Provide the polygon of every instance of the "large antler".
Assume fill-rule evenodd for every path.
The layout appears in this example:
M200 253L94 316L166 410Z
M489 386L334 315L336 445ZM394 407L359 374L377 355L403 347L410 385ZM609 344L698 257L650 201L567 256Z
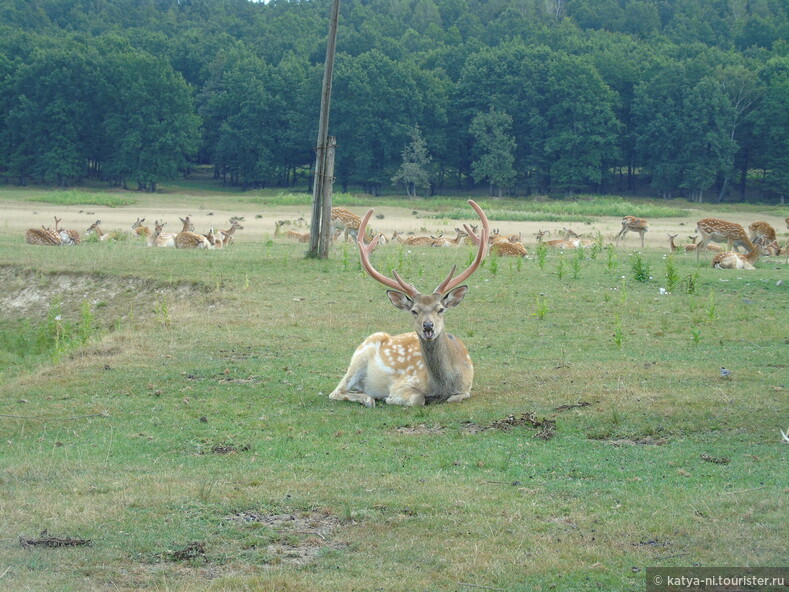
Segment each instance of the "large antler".
M368 274L374 279L386 286L402 292L413 299L418 294L418 290L412 285L404 282L394 269L393 274L396 279L389 278L378 272L372 265L369 260L369 256L377 245L379 240L380 235L376 235L368 245L364 244L367 223L375 211L370 208L361 221L357 236L357 243L359 248L361 261L363 267Z
M464 224L464 228L478 247L477 255L469 267L463 273L452 279L457 267L453 265L452 269L444 281L434 290L434 294L445 294L460 284L475 272L484 257L490 233L489 222L483 210L472 200L467 201L477 213L482 223L482 231L479 238L468 225ZM413 299L419 292L412 284L408 284L393 270L394 279L389 278L378 272L369 261L369 256L377 244L379 238L378 234L368 245L364 243L366 227L369 220L375 211L371 208L362 219L359 227L357 244L360 252L362 266L371 277L386 286L403 292Z
M464 223L464 228L471 238L474 243L478 245L478 251L476 256L472 263L463 273L452 279L457 266L454 266L444 281L434 290L434 294L443 294L448 292L459 285L476 271L485 255L490 234L489 222L483 210L472 200L467 201L477 213L482 223L482 231L478 237L468 225Z

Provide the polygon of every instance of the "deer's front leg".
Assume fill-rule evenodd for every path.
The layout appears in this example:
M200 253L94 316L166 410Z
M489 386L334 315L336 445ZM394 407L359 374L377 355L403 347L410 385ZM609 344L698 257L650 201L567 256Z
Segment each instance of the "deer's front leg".
M424 392L421 388L422 382L415 378L405 378L391 387L389 395L385 398L385 402L390 405L415 406L425 406L425 400Z

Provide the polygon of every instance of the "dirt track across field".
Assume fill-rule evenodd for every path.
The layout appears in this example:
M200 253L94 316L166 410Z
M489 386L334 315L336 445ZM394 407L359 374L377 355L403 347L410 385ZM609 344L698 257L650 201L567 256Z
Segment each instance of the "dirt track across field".
M274 235L275 221L288 220L290 224L283 226L283 232L291 229L301 232L309 232L310 206L271 207L253 204L237 205L234 210L212 209L209 203L202 208L169 204L163 201L161 205L153 207L135 205L117 208L94 206L60 206L43 203L15 202L4 204L1 216L5 232L24 234L27 228L54 225L54 216L62 217L61 227L78 230L82 235L95 220L101 220L102 231L106 232L119 230L131 233L131 225L138 217L145 218L145 224L152 227L154 220L161 219L167 223L166 230L172 232L181 230L180 217L190 216L198 233L207 233L211 226L221 229L228 228L230 216L244 216L244 230L236 233L236 239L241 242L266 240ZM695 222L702 217L715 216L739 223L745 228L753 221L764 220L771 224L783 239L787 233L784 218L750 213L715 213L713 204L684 218L666 218L650 219L650 227L646 237L646 247L668 248L667 232L678 234L676 244L686 243L689 236L695 234ZM443 220L429 217L429 213L406 206L401 208L377 207L371 224L374 229L389 236L396 230L406 234L455 236L454 228L465 222L474 223L478 220L469 207L469 218L463 221ZM602 217L591 224L547 222L501 222L491 219L491 226L507 234L522 233L524 245L536 244L535 234L540 230L551 230L550 238L562 238L563 227L567 226L590 239L599 231L606 240L612 240L620 228L620 218ZM625 239L625 246L638 247L640 242L637 234L629 233ZM364 215L364 208L350 207L358 215Z

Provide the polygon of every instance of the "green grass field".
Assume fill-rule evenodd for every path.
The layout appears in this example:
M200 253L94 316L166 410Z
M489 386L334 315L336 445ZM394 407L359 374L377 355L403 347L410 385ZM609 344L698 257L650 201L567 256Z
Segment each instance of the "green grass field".
M28 246L20 234L0 230L0 273L5 285L0 312L0 591L380 591L570 590L643 591L647 566L780 566L786 563L788 447L778 430L789 428L789 303L786 258L761 259L755 272L722 271L696 265L695 255L668 255L665 249L602 248L537 257L531 245L529 259L488 258L469 282L470 292L461 306L447 313L447 328L465 341L476 366L475 386L470 401L412 409L379 405L374 409L328 400L358 344L373 331L410 332L410 316L391 307L382 287L363 275L354 247L337 245L328 261L304 260L304 245L249 236L223 251L152 250L133 240L58 248ZM454 263L466 266L472 249L412 249L387 244L372 256L380 270L395 269L423 290L433 290ZM664 295L669 270L673 288ZM733 372L721 379L721 365Z

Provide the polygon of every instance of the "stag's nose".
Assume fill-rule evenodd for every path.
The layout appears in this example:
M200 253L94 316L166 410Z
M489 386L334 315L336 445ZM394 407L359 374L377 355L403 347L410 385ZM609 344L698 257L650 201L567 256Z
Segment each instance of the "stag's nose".
M423 323L423 329L426 331L432 331L434 326L433 322L427 321Z

